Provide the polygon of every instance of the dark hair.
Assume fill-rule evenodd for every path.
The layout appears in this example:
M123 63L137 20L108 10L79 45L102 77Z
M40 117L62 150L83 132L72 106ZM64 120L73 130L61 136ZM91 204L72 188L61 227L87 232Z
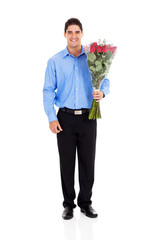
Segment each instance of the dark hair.
M83 33L83 30L81 22L76 18L70 18L70 20L69 18L65 24L65 25L64 31L66 32L67 28L71 25L78 25Z

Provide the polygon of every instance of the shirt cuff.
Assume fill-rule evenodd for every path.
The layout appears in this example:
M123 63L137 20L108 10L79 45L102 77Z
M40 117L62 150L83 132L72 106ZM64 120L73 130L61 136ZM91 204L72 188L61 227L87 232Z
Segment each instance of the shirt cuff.
M100 89L102 88L99 89L103 92L103 97L105 97L105 95L109 94L110 90L108 86L107 88L103 89L104 88Z
M48 121L51 122L57 120L58 120L58 119L55 112L50 112L52 113L48 114Z

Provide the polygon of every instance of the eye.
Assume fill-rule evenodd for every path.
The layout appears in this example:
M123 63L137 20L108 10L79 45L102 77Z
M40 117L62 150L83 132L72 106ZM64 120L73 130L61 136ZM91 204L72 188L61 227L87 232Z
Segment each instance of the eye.
M76 34L80 34L80 31L76 31Z
M72 32L73 31L68 31L68 34L71 34Z

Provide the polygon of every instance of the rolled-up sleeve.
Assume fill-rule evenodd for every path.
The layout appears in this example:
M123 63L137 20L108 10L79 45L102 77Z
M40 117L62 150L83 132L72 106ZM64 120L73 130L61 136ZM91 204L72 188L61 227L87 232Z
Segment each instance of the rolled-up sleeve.
M57 87L56 74L55 65L53 60L52 62L50 58L47 63L47 65L45 73L45 80L43 90L43 98L44 108L46 113L48 117L48 121L51 122L59 119L57 119L56 111L54 107L56 93L55 91Z

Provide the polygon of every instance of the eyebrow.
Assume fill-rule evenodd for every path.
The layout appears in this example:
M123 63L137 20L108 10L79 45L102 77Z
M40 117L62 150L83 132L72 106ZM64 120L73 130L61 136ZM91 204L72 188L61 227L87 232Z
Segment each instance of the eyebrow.
M68 30L67 31L68 33L72 33L74 31ZM78 33L81 32L79 31L81 30L78 30L74 32Z

